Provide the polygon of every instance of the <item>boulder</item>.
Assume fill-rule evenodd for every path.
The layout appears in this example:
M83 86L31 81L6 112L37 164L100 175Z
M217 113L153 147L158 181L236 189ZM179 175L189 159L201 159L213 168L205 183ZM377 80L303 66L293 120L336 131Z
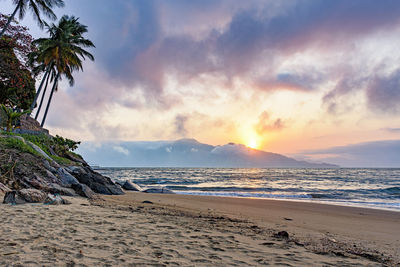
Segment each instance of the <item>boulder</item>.
M132 183L129 181L124 181L126 182L122 184L122 188L129 191L143 191L143 189L141 187L134 183Z
M39 190L35 189L20 189L22 190L14 191L10 191L6 193L4 199L3 203L6 204L15 204L34 203L41 203L46 199L47 195L47 194Z
M49 157L41 148L29 141L26 141L26 143L30 146L37 152L41 155L48 160L53 161L55 161Z
M17 191L8 191L10 192L6 192L6 193L3 200L3 204L23 204L27 202L17 194Z
M46 190L48 192L54 194L58 194L68 196L77 196L77 193L71 188L62 187L61 185L55 183L51 183Z
M26 183L30 185L29 187L32 187L41 190L48 187L48 182L41 177L41 176L36 173L35 173L29 177L25 176L24 175L23 179Z
M43 164L46 169L54 174L58 173L57 172L56 168L55 168L52 166L50 164L48 160L44 159L43 162Z
M39 190L35 189L22 189L18 191L17 192L20 196L24 198L27 203L39 203L43 202L47 195L47 194Z
M44 204L49 205L58 205L67 204L71 204L70 202L64 199L59 195L56 195L48 194L45 200L44 199Z
M1 192L5 193L10 191L12 190L7 187L7 186L0 182L0 192Z
M48 179L47 180L52 182L55 183L59 180L52 172L46 169L45 172L46 170L47 177Z
M60 181L62 186L66 187L70 187L74 184L79 184L79 181L64 168L63 169L62 167L57 170L57 174L59 175Z
M150 188L145 190L142 192L149 193L166 194L175 194L174 192L168 189L164 188Z
M100 194L113 195L120 195L124 194L120 186L116 185L111 179L100 174L94 171L89 167L78 167L72 168L70 167L71 172L74 177L81 183L86 185L95 192Z
M91 199L95 198L95 194L87 185L78 183L79 184L73 184L72 187L78 195Z

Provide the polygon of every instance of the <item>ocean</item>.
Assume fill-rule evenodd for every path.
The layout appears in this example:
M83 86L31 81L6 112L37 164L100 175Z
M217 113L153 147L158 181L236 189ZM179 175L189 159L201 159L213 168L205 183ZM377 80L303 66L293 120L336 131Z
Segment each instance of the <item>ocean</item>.
M98 168L97 171L109 177L115 181L122 181L129 180L144 188L157 187L165 187L172 190L178 194L221 196L291 200L373 208L400 211L400 169L339 168L333 169L298 169L292 168L284 169L279 168L253 169L231 168Z

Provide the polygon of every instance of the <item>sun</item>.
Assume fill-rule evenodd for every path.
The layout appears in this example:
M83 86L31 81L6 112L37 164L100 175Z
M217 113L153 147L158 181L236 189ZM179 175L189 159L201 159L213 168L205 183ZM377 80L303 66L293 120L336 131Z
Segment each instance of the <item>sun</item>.
M258 148L257 147L257 143L256 140L253 139L251 140L247 143L247 147L254 149Z

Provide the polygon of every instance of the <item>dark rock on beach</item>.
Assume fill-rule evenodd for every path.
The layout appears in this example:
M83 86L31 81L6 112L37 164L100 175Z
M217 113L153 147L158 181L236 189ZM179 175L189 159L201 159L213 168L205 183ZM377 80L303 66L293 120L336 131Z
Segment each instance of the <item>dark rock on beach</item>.
M71 174L81 183L86 185L95 192L100 194L111 195L120 195L124 194L120 187L114 183L111 179L100 174L94 171L89 167L75 167L69 170L73 171Z
M44 204L49 205L56 205L71 204L70 202L64 199L60 196L58 195L54 195L48 194L45 200L44 199Z
M122 184L122 188L129 191L143 191L143 189L139 186L137 184L129 182L130 181L126 181Z
M95 198L95 194L87 185L78 183L79 184L73 184L72 187L78 195L91 199Z
M3 202L5 204L15 204L34 203L43 203L47 196L47 194L39 190L35 189L20 189L22 190L15 191L15 190L7 192L5 195Z
M142 192L148 193L165 194L175 194L174 192L168 189L164 188L150 188L145 190Z

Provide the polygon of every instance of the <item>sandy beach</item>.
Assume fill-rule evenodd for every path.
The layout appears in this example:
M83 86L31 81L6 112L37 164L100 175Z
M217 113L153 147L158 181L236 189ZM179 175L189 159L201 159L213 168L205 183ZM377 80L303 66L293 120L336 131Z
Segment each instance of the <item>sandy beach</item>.
M53 206L40 204L10 205L0 205L2 226L0 230L1 266L205 266L395 266L399 265L400 245L400 213L380 210L346 207L309 203L256 199L210 197L178 195L165 195L138 193L129 193L121 196L104 196L92 202L82 198L68 198L73 204L60 206ZM282 231L286 231L290 237L285 237L283 233L276 235Z

